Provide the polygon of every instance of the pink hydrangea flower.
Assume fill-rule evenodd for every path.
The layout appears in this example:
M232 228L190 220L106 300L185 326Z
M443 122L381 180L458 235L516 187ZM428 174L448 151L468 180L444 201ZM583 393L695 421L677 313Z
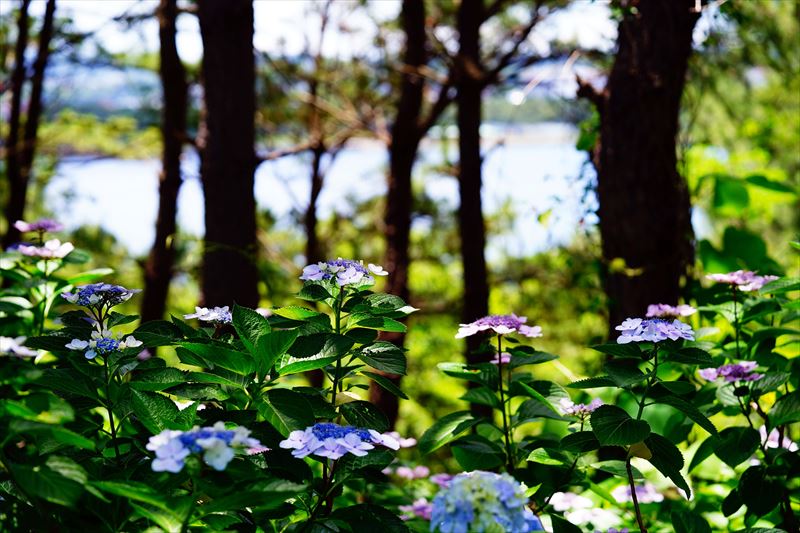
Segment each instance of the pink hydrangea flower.
M42 246L38 246L25 244L21 244L16 247L16 251L26 256L44 259L59 259L63 258L74 250L74 245L69 242L62 243L57 239L53 239L45 242Z
M771 275L761 276L751 271L739 270L737 271L724 274L710 274L705 277L716 282L728 284L737 288L738 290L746 292L760 290L766 284L779 278Z
M697 311L694 307L685 304L681 304L677 306L673 306L666 304L652 304L648 306L646 316L648 318L678 318L692 315Z
M15 228L22 233L37 232L58 232L63 230L63 225L55 220L49 219L42 219L29 223L18 219L14 224Z
M539 326L530 326L526 325L527 318L512 314L510 315L490 315L479 319L469 324L461 324L458 332L455 338L462 338L474 335L484 331L491 330L500 335L515 333L523 335L530 338L542 337L542 328Z

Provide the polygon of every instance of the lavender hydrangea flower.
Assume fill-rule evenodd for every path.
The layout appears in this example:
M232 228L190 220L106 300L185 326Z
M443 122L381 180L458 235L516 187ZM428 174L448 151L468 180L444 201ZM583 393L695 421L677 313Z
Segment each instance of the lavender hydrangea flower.
M0 336L0 355L11 355L19 357L34 357L38 356L38 352L25 347L24 344L26 337L22 336L14 338L8 337Z
M556 492L551 497L549 502L555 511L562 512L583 509L589 509L595 507L595 503L588 498L571 492Z
M636 485L635 489L638 502L641 503L658 503L664 501L664 496L651 484L646 482L642 485ZM632 501L631 490L629 485L624 485L616 488L611 492L612 496L618 501Z
M503 364L503 365L511 363L511 356L508 352L504 352L501 354L495 354L494 358L489 362L496 365Z
M781 440L781 435L777 428L774 429L768 434L765 426L762 425L759 429L759 434L760 432L762 442L766 448L783 448L789 450L790 452L794 452L798 450L798 445L788 437L784 436Z
M445 488L449 486L452 480L455 476L450 474L444 473L438 473L440 474L435 474L429 477L429 481L435 484L441 488Z
M14 224L15 228L22 233L36 232L40 233L51 232L57 232L62 231L64 227L61 223L51 219L42 219L29 223L18 219Z
M710 274L705 277L716 282L728 284L736 288L741 291L747 292L759 290L766 284L779 278L771 275L761 276L752 271L738 270L738 271L722 274Z
M149 451L154 451L156 456L151 465L152 470L158 472L165 471L175 473L180 472L184 466L186 458L193 453L202 454L203 460L206 464L219 471L223 471L238 452L247 453L251 450L259 450L259 453L266 450L258 440L250 437L250 430L241 426L228 430L223 422L218 422L210 427L202 427L196 426L189 431L165 430L150 438L146 447Z
M382 276L389 275L380 265L369 264L366 268L362 261L357 261L339 258L337 259L310 265L304 267L303 272L299 279L312 282L332 280L340 287L351 285L366 286L374 284L374 280L373 275Z
M434 499L431 517L431 531L439 531L443 533L459 533L493 531L500 530L509 533L525 533L544 530L539 520L527 506L526 488L509 475L482 471L473 471L455 476L448 487L441 490Z
M688 340L694 340L694 332L690 326L677 320L670 321L658 318L651 319L629 318L614 329L621 331L616 343L623 344L634 342L660 342L668 339L673 340L683 339Z
M228 324L232 322L232 314L228 306L224 306L222 307L205 308L203 307L195 307L195 313L183 315L185 319L197 319L201 321L208 322L215 324Z
M103 283L96 283L77 287L74 292L66 292L62 294L62 297L71 303L85 307L101 309L104 308L110 308L126 301L135 294L142 291L139 289L128 289L122 286Z
M390 437L391 437L398 442L400 448L409 448L415 446L417 443L417 439L410 437L403 437L396 431L391 431L385 434Z
M406 521L415 518L419 518L430 521L433 510L433 504L424 498L419 498L410 505L402 505L398 507L401 512L400 519Z
M142 342L129 335L124 340L120 340L120 337L107 330L100 332L96 331L92 332L90 340L74 339L64 346L70 350L83 351L85 358L89 360L93 359L98 355L106 356L111 353L141 346Z
M763 374L753 373L758 363L751 361L744 361L739 363L723 365L717 368L705 368L698 371L699 375L708 381L714 381L722 377L727 383L740 382L738 381L749 382L758 380L764 377Z
M518 333L530 338L542 337L542 328L539 326L530 326L526 325L527 318L512 314L510 315L490 315L479 319L469 324L461 324L455 338L462 338L477 334L483 331L492 330L499 335Z
M53 239L45 242L42 246L38 246L25 244L20 244L15 248L17 252L25 256L43 259L61 259L65 257L74 250L74 245L69 242L62 243L57 239Z
M364 456L378 444L396 450L400 447L398 441L388 434L382 434L374 430L349 426L343 426L333 423L318 423L303 430L292 431L286 439L280 442L280 447L286 449L292 449L292 456L302 459L310 454L335 460L349 453L356 456Z
M563 414L567 415L576 416L580 418L586 418L594 411L604 403L600 398L595 398L588 404L582 404L584 403L576 404L568 399L561 399L559 402L559 407Z
M677 306L673 306L666 304L652 304L648 306L646 316L648 318L677 318L689 316L693 314L697 311L694 307L686 304L681 304Z

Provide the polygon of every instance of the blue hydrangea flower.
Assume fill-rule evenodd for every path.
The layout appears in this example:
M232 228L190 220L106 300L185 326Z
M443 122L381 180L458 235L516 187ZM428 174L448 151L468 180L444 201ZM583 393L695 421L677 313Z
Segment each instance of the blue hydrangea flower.
M343 426L333 423L318 423L303 430L292 431L286 439L280 442L280 447L286 449L292 449L292 455L301 459L311 454L335 460L340 458L348 453L358 456L364 456L378 444L382 445L394 450L399 449L400 445L397 439L388 434L382 434L374 430L349 426Z
M101 332L93 331L89 340L74 339L64 346L70 350L83 351L86 359L92 360L98 355L104 356L111 353L141 346L142 342L129 335L123 340L108 330L104 330Z
M230 324L232 321L232 314L228 306L221 307L206 308L202 307L195 307L195 313L183 315L185 319L191 319L195 318L201 321L208 322L215 324Z
M216 470L220 471L224 470L237 453L243 451L249 453L253 451L258 452L267 451L258 440L250 437L250 430L241 426L230 429L226 428L224 422L217 422L213 427L195 427L189 431L165 430L149 439L146 449L155 452L155 458L151 464L152 470L158 472L165 471L175 473L180 472L184 466L186 457L194 453L202 456L204 462Z
M96 283L77 287L74 292L65 292L62 295L68 302L85 307L96 308L110 308L128 300L135 294L142 291L138 289L128 289L122 286L103 283Z
M509 533L525 533L544 530L539 520L527 506L528 501L525 495L526 488L509 475L482 471L475 471L456 475L447 487L442 489L433 500L430 528L432 532L455 533L502 531Z
M620 325L614 329L621 331L616 343L623 344L634 342L660 342L668 339L673 340L683 339L688 340L694 340L694 333L691 326L683 323L676 319L671 321L658 318L647 319L635 318L628 318Z
M305 266L300 277L301 280L314 282L332 280L340 287L351 285L366 286L374 284L374 280L373 275L382 276L389 275L380 265L369 264L366 268L362 261L357 261L339 258L338 259Z

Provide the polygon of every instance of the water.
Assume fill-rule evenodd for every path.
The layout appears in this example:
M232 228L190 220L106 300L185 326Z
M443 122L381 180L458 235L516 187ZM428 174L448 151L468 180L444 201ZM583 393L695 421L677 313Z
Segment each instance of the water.
M594 196L585 192L594 171L586 170L587 155L574 149L574 129L562 123L510 128L487 125L486 133L483 198L486 213L513 211L514 219L507 231L490 239L488 249L490 258L504 255L523 256L570 241L582 224L594 224ZM159 160L68 159L61 162L45 192L45 203L69 229L86 224L98 224L112 234L135 255L145 254L152 243L157 209ZM361 142L342 150L330 168L319 201L320 217L326 217L335 212L346 215L352 211L352 200L364 200L385 193L386 150L381 144ZM288 157L261 164L256 173L255 195L259 206L270 210L281 223L290 223L292 212L304 211L309 192L309 166L303 158ZM199 237L204 231L202 190L198 174L198 161L193 152L186 150L183 163L185 178L178 200L178 223L183 231ZM458 188L456 179L428 172L417 172L428 195L455 208L458 202ZM417 170L442 162L445 151L440 143L427 142L422 148ZM450 158L457 156L454 144L448 148ZM498 138L507 140L504 146L495 147Z

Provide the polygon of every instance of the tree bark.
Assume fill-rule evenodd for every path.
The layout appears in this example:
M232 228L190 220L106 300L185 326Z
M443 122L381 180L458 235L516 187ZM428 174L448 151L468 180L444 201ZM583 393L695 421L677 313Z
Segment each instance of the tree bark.
M256 158L254 151L255 69L253 46L253 6L251 0L198 0L198 13L204 50L202 69L204 88L204 119L198 142L201 154L201 174L205 199L205 235L202 274L203 304L216 306L238 304L255 307L259 301L256 261L256 209L253 189Z
M159 204L155 230L155 238L145 266L144 279L145 283L141 311L142 321L161 319L165 312L169 286L173 275L175 252L174 240L176 233L177 198L182 181L181 166L181 153L186 132L187 110L187 85L186 72L177 50L176 39L177 0L161 0L158 11L160 46L160 73L163 95L161 134L162 138L162 169L159 179Z
M2 243L4 248L19 241L20 233L13 225L16 220L23 219L35 153L38 130L42 112L42 96L45 73L50 53L50 44L54 30L55 0L48 0L41 29L38 38L38 51L34 64L26 118L21 143L19 137L19 132L21 125L21 101L25 75L24 55L28 41L28 14L29 0L25 0L21 3L18 24L18 37L15 52L15 66L12 75L12 91L6 164L9 184L9 195L5 212L8 228Z
M389 273L385 292L399 296L405 300L409 300L408 273L410 262L409 246L412 215L412 171L423 132L420 127L424 85L424 79L415 72L427 63L428 55L425 28L425 9L423 0L403 0L401 18L406 38L404 54L404 68L396 117L391 130L391 143L389 147L389 169L385 216L386 236L386 254L382 265ZM370 389L370 398L386 415L393 427L397 419L399 406L397 397L373 383ZM384 338L402 348L405 340L405 333L386 333ZM384 374L389 379L399 385L402 376L394 374Z
M638 13L627 12L619 25L618 51L605 89L600 94L584 83L579 93L591 98L597 106L600 116L600 135L592 154L598 177L599 216L603 258L606 265L605 289L609 302L609 332L627 317L643 316L649 303L677 304L681 291L681 279L693 261L693 251L689 193L685 181L677 171L676 142L681 97L684 87L688 61L692 51L692 33L699 14L693 10L695 0L633 0L628 7L637 7ZM608 267L617 257L624 260L628 273Z

